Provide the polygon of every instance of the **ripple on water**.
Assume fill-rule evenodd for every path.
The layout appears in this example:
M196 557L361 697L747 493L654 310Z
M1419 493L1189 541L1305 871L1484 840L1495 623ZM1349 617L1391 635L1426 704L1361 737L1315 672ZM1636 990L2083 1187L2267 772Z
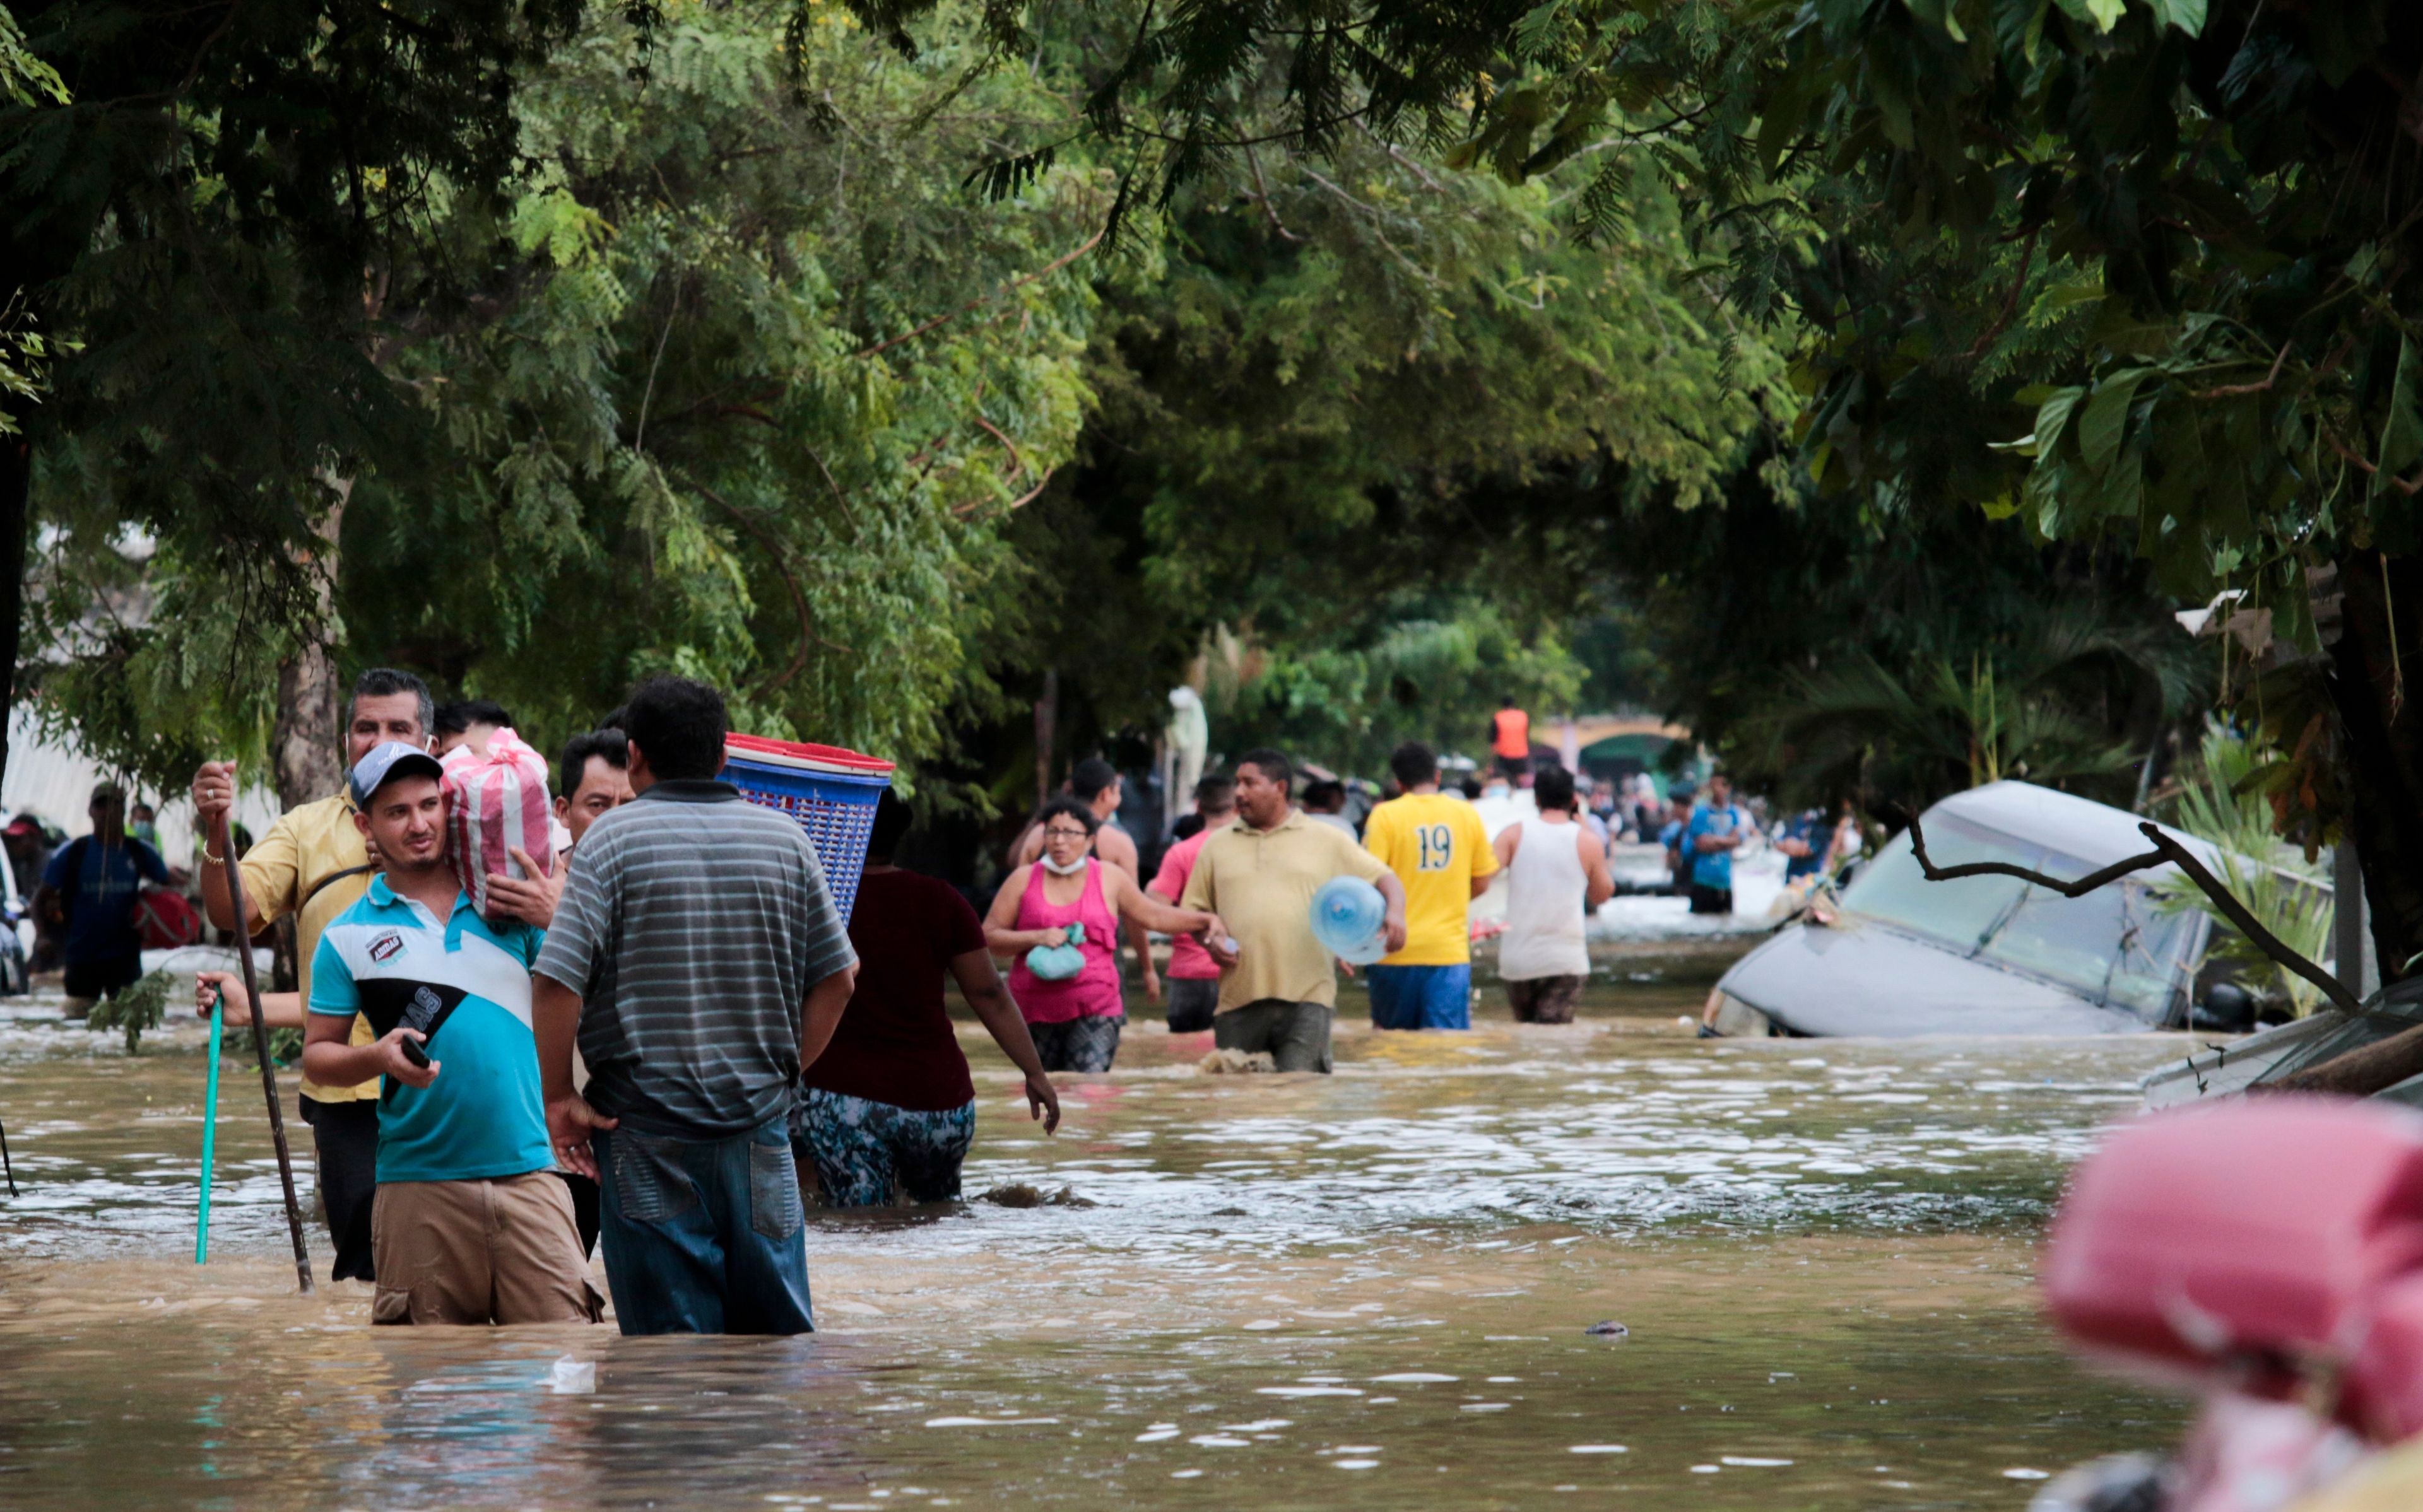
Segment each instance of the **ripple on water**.
M130 1061L107 1038L0 1015L0 1099L24 1193L0 1223L0 1440L13 1453L12 1504L515 1505L987 1505L1039 1500L1121 1512L1148 1486L1200 1479L1228 1501L1395 1508L1417 1473L1440 1504L1521 1504L1562 1487L1728 1508L1864 1506L1883 1458L1917 1502L1973 1504L1976 1485L2164 1437L2166 1409L2071 1373L2026 1304L2025 1247L2063 1174L2143 1068L2172 1055L2159 1043L1702 1046L1609 1026L1383 1045L1350 1027L1336 1079L1195 1077L1169 1037L1132 1029L1121 1073L1069 1086L1062 1138L1041 1139L988 1045L971 1034L982 1110L969 1186L1069 1186L1101 1205L819 1216L810 1233L819 1316L838 1331L801 1341L622 1341L601 1332L367 1330L364 1289L330 1285L309 1305L288 1298L280 1194L251 1080L227 1079L210 1268L190 1260L201 1077L198 1032L174 1028ZM596 1367L594 1394L558 1394L538 1385L567 1351ZM1608 1315L1632 1326L1621 1344L1581 1332ZM1484 1402L1464 1383L1523 1385ZM308 1180L309 1131L290 1119Z
M1101 1111L1071 1099L1069 1133L1053 1144L1005 1116L999 1077L986 1086L988 1133L968 1171L973 1189L1018 1182L1074 1186L1101 1207L974 1212L922 1230L921 1249L974 1253L1009 1227L1026 1241L1088 1254L1119 1244L1184 1273L1213 1256L1273 1255L1307 1243L1351 1244L1423 1226L1557 1221L1609 1233L1669 1225L1974 1228L2042 1218L2063 1169L2091 1143L2094 1125L2128 1096L2135 1073L2169 1052L2147 1045L1987 1043L1951 1063L1933 1042L1843 1043L1827 1057L1827 1086L1791 1079L1808 1059L1760 1044L1729 1045L1720 1060L1693 1043L1608 1036L1573 1041L1560 1060L1504 1033L1483 1037L1453 1070L1371 1064L1322 1087L1202 1090L1212 1078L1119 1082ZM100 1056L87 1032L16 1030L46 1048L0 1061L26 1192L0 1237L0 1254L113 1252L130 1241L166 1249L191 1219L199 1092L198 1031L177 1031L135 1060ZM222 1173L214 1205L231 1244L276 1237L279 1189L258 1130L257 1094L236 1077L224 1089ZM832 1248L892 1251L904 1241L897 1230L875 1223L831 1233ZM308 1130L289 1120L308 1167ZM91 1072L105 1064L114 1085L94 1087Z

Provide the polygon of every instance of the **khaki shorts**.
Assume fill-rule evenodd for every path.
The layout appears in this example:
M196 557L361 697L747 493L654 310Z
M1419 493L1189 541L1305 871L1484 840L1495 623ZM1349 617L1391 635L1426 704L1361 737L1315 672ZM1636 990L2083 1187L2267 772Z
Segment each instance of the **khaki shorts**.
M372 1316L377 1324L454 1325L597 1322L603 1302L591 1285L568 1189L557 1173L544 1170L514 1176L457 1181L380 1183L372 1218L376 1288Z

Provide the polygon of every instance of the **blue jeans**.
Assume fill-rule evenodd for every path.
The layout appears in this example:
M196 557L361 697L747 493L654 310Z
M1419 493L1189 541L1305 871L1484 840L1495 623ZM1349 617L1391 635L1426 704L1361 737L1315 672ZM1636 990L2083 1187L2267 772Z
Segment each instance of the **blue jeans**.
M1408 966L1371 965L1366 969L1374 1027L1386 1030L1469 1030L1470 975L1469 962L1451 965Z
M593 1150L601 1173L601 1239L617 1317L623 1334L695 1333L793 1334L814 1331L805 1257L802 1205L784 1118L778 1117L747 1133L709 1142L650 1135L628 1127L593 1134Z

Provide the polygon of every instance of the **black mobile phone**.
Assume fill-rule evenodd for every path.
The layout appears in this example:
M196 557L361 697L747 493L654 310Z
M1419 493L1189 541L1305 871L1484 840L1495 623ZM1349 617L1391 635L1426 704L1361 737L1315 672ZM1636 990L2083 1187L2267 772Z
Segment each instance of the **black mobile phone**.
M405 1039L398 1042L405 1058L417 1067L425 1069L431 1065L432 1062L419 1040Z

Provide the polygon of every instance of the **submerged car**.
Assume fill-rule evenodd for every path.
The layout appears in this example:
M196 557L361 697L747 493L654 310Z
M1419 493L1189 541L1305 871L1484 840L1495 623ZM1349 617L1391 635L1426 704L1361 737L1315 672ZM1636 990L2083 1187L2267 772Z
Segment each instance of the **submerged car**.
M1814 911L1785 927L1734 966L1717 984L1715 1028L1730 1035L2098 1034L2187 1027L2210 935L2210 916L2175 900L2189 885L2171 865L2141 872L2074 899L2007 875L1928 881L1904 831L1857 873L1823 922ZM2034 784L2003 780L1943 799L1922 816L1930 858L1938 866L2001 860L2067 880L2148 850L2139 815ZM2219 852L2208 843L2165 827L2162 832L2209 865L2219 865Z

